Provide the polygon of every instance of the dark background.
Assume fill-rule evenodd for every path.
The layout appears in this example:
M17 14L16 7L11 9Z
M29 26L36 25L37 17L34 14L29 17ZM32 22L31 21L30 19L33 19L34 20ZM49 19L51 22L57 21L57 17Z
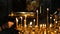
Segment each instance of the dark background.
M6 18L11 11L16 12L23 11L27 10L25 9L26 7L26 0L0 0L0 21L6 20ZM55 9L60 8L60 0L40 0L40 4L42 5L42 9L45 9L48 7L49 9L50 7L50 13L52 14L57 10ZM43 10L41 11L44 12Z

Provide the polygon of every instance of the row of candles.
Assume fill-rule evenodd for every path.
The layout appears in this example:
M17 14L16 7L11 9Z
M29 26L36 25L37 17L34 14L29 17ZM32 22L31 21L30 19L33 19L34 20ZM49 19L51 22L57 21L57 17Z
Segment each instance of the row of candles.
M22 31L22 32L24 32L24 34L29 34L29 33L32 34L33 33L33 34L36 34L37 33L37 34L58 34L60 30L60 27L58 27L58 29L56 29L54 28L55 26L53 27L53 24L50 24L48 28L46 27L46 24L41 24L38 27L36 24L34 27L32 25L33 22L30 22L30 25L25 25L25 27L24 27L22 25L20 26L18 25L18 27L17 30ZM20 34L21 34L21 31ZM53 28L52 27L53 27ZM27 31L27 32L26 31Z
M33 28L32 23L34 22L30 22L30 24L28 25L26 25L27 15L25 15L24 24L24 26L22 26L22 23L23 17L19 17L21 18L21 24L18 25L18 18L16 18L16 29L20 31L17 33L22 34L22 32L25 32L23 34L60 34L58 32L60 32L60 26L58 26L58 29L53 28L56 27L57 25L56 26L51 23L52 24L48 24L48 14L49 8L47 8L47 23L45 24L40 24L38 27L38 9L37 12L36 10L37 14L36 20L37 18L36 24ZM59 23L54 19L55 24ZM35 22L35 18L33 21ZM49 18L52 19L52 17ZM50 27L47 27L48 26ZM53 27L53 26L54 26L55 27ZM57 31L57 30L58 30L59 31Z

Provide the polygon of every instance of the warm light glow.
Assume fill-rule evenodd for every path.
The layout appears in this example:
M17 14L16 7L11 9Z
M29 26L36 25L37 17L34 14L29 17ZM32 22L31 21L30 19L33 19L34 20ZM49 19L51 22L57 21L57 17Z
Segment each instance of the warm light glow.
M54 34L54 32L51 32L51 34Z
M24 26L27 27L27 25Z
M49 31L48 32L49 34Z
M40 24L40 27L42 27L42 24Z
M38 10L35 11L38 13Z
M49 8L47 8L47 11L49 11Z
M60 31L60 27L59 25L59 29Z
M54 31L55 33L57 32L55 31Z
M16 22L18 22L18 19L16 17Z
M35 34L35 32L32 32L32 34Z
M24 14L25 14L25 12L21 12Z
M37 25L34 27L39 27Z
M22 34L20 32L17 33Z
M44 31L44 34L46 34L46 31Z
M24 16L27 17L27 15Z
M53 17L57 17L57 15L50 15L49 19L50 18L50 21L51 21L51 19L53 19L53 23L48 23L48 19L47 19L47 23L43 23L39 25L39 23L40 22L38 17L40 16L38 15L38 10L36 10L36 13L26 13L26 12L23 12L23 13L19 14L19 16L17 15L17 16L13 16L16 17L15 20L16 22L15 23L16 23L15 25L16 25L16 28L15 29L18 30L19 32L18 32L19 34L23 34L21 32L23 32L24 34L28 33L28 34L31 33L31 34L40 34L41 33L41 34L57 34L58 32L60 32L60 23L59 23L60 21L59 20L57 21L57 19L55 18L53 19ZM9 21L7 24L8 24L9 28L14 25L14 23ZM49 8L47 8L47 13L49 11ZM12 16L17 14L14 14L12 13L12 14L10 14ZM31 16L34 16L30 19ZM24 25L23 25L23 21L24 21ZM4 24L2 25L2 29ZM1 31L1 27L0 27L0 31ZM18 23L18 22L21 22L21 23ZM21 21L18 21L21 20ZM23 13L25 13L23 14ZM34 19L32 20L32 19ZM30 22L30 21L32 21ZM35 23L37 23L35 24ZM47 26L47 25L49 25ZM48 14L47 14L48 15ZM18 16L18 17L17 17ZM48 16L47 16L48 17ZM59 18L58 18L59 19ZM28 22L29 22L29 23Z
M14 16L14 13L12 11L10 15L9 13L9 16Z
M35 15L30 15L33 16Z
M20 17L21 19L23 18L21 17Z
M43 28L45 26L43 23Z
M54 22L57 23L57 21Z
M30 22L30 27L32 24L32 22Z
M46 24L43 25L46 27Z
M35 22L35 18L33 21Z
M52 27L52 24L50 24L50 27Z
M56 20L54 19L53 19L54 21Z
M52 19L52 17L49 18Z

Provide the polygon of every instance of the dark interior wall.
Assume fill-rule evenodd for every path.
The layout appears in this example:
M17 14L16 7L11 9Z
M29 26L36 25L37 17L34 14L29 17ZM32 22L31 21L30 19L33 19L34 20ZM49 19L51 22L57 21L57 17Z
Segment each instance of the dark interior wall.
M7 15L9 15L7 14L12 11L9 11L12 9L14 11L24 11L26 6L26 0L0 0L0 16L1 14L0 18L2 18Z
M26 7L26 0L0 0L0 16L1 14L0 18L1 17L5 16L5 14L9 13L9 10L12 9L15 11L24 11ZM56 10L54 9L60 7L60 0L51 0L51 6L50 5L49 3L50 8L52 6L52 10ZM46 4L45 2L44 4ZM41 3L42 3L42 2L41 1Z
M52 0L53 6L53 7L58 8L60 8L60 0Z
M16 11L24 11L26 7L26 0L13 0L13 10Z
M11 13L11 8L14 12L17 11L15 12L25 10L26 5L25 0L0 0L0 26L2 22L6 23L5 22L9 13L10 11ZM16 8L18 9L15 9Z
M6 16L7 12L8 14L7 8L8 10L7 3L9 1L5 0L0 0L0 18L1 18L5 16Z

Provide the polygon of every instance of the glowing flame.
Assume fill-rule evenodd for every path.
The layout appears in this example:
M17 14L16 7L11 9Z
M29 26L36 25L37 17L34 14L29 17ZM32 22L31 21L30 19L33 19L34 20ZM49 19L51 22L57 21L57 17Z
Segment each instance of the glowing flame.
M30 25L32 25L32 22L30 22Z
M17 23L18 21L18 19L16 18Z

